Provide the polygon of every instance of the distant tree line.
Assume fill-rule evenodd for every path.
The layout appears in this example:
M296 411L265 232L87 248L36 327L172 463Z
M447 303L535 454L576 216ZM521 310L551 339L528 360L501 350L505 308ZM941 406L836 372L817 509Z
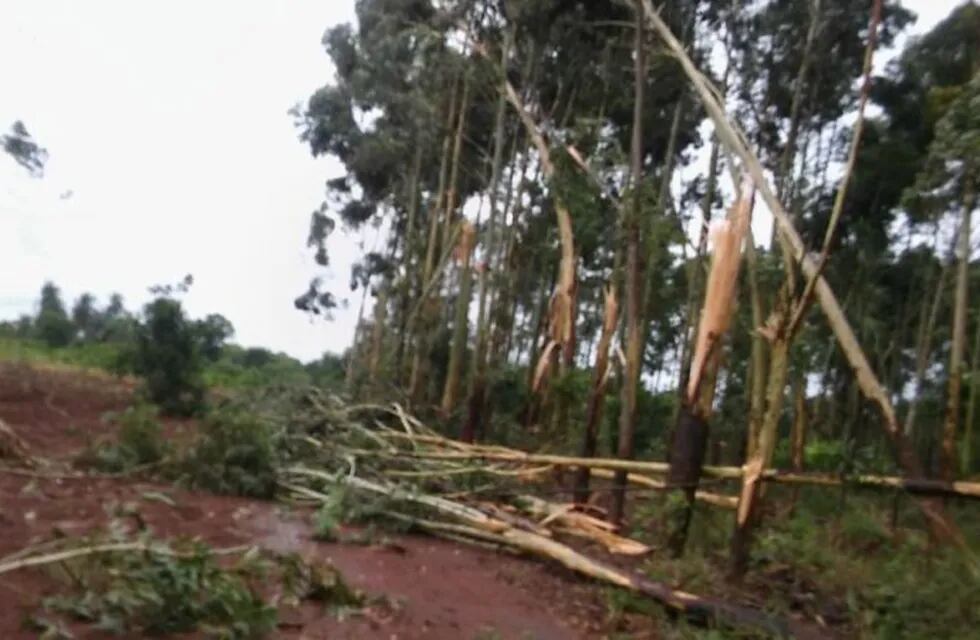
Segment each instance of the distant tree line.
M0 338L39 345L55 355L70 352L99 352L95 363L121 375L137 375L144 378L144 394L167 415L194 415L201 412L206 402L206 390L209 386L226 387L259 386L273 382L335 386L342 383L345 369L341 357L328 353L317 361L305 365L290 356L259 347L244 348L227 342L235 335L232 323L221 314L214 313L195 320L188 316L179 297L189 289L194 280L189 276L177 284L150 287L155 297L137 313L128 311L120 294L113 293L104 307L100 307L95 296L87 292L80 295L69 308L58 286L51 282L42 285L36 313L23 315L16 320L0 322Z

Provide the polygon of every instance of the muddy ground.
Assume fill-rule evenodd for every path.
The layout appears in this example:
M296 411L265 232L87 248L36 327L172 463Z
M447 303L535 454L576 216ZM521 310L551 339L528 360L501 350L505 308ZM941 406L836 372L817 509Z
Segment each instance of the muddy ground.
M477 638L554 639L606 637L624 622L609 620L602 589L550 564L427 537L387 534L375 544L325 543L313 540L309 512L273 503L178 490L171 486L122 478L94 477L43 477L8 469L0 470L0 557L59 535L78 536L105 528L112 512L124 505L140 526L150 527L157 537L196 536L215 546L254 544L281 551L298 551L308 558L326 558L341 571L348 582L377 599L378 604L342 620L313 605L281 613L276 638L309 638L460 639ZM0 418L28 443L34 455L68 462L89 444L113 430L102 418L106 412L124 408L133 398L133 385L107 376L68 370L30 368L24 365L0 364ZM22 627L25 617L38 610L41 599L65 588L50 573L39 569L24 569L0 576L0 639L36 637ZM635 620L630 622L634 638L659 638L657 631L637 629ZM78 638L105 637L88 627L73 628ZM169 433L192 430L193 423L168 422Z

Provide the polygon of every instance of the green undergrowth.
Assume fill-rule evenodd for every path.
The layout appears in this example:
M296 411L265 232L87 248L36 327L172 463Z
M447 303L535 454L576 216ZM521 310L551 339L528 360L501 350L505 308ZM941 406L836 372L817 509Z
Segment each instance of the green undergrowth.
M980 625L980 576L970 570L972 560L965 551L932 545L912 497L900 498L896 509L895 496L881 493L852 493L842 499L841 492L813 487L800 492L794 509L789 513L791 490L778 486L768 492L765 518L754 539L750 569L742 584L727 581L730 538L734 522L733 513L701 505L697 507L684 557L672 560L664 548L643 563L643 571L650 577L701 595L712 594L737 601L763 601L766 609L785 615L803 615L806 619L822 621L844 637L872 640L952 638L959 639L975 638ZM632 533L660 548L668 537L662 525L667 509L666 500L654 500L640 510L637 521L652 523ZM980 517L973 502L947 505L973 546L974 559L980 550ZM610 612L619 615L627 627L630 612L642 611L654 616L634 596L618 593L609 600ZM678 637L734 637L703 635L707 631L693 629Z
M173 447L164 437L158 409L150 404L136 404L118 413L107 414L104 419L118 427L113 438L99 440L86 449L76 462L78 466L89 467L108 473L121 473L145 466L159 464L172 455Z
M191 438L177 447L165 438L159 417L159 410L153 405L140 403L121 412L107 414L104 419L117 427L112 435L101 438L85 449L75 461L76 466L93 469L106 473L126 473L150 467L155 477L165 480L174 480L182 485L215 493L269 499L275 495L277 473L283 459L282 430L263 416L251 413L244 404L229 403L211 410L195 425Z
M211 411L203 420L196 438L181 464L183 478L190 486L218 493L270 499L275 494L277 473L282 455L280 444L282 433L270 422L240 406L230 405Z
M102 370L111 373L120 372L123 347L117 343L82 343L59 347L51 347L37 339L0 337L0 361L52 364L59 364L86 369Z
M91 624L94 628L121 637L165 636L192 633L211 638L242 640L267 637L277 629L279 608L299 606L303 602L318 602L336 616L355 611L365 605L364 595L348 586L339 572L331 565L322 561L309 562L297 554L276 554L253 548L226 553L212 549L198 540L161 541L145 535L139 540L145 549L91 555L50 566L54 576L63 579L64 590L45 599L40 609L25 620L25 626L46 638L71 638L64 622L71 620ZM91 539L73 541L65 547L81 547L107 541ZM119 535L109 538L120 543Z

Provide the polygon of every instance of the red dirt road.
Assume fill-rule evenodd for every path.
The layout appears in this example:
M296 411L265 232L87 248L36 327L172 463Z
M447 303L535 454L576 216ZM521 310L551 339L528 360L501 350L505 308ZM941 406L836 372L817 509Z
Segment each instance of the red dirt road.
M105 528L112 513L124 511L134 527L147 526L159 537L197 536L216 546L249 543L280 551L300 551L304 556L328 558L351 584L372 596L383 596L387 603L366 609L366 613L340 620L312 605L296 611L282 612L276 637L291 638L467 639L472 638L558 639L602 637L612 630L598 589L551 565L426 537L386 535L387 544L366 545L322 543L312 540L309 512L266 502L188 492L164 485L109 478L39 478L5 470L0 471L0 557L59 535L76 536ZM36 456L67 460L96 438L112 429L102 421L103 412L124 408L132 395L131 386L107 377L5 364L0 366L0 417L28 443ZM25 569L0 576L0 639L36 637L22 628L24 616L37 610L41 598L65 588L42 570ZM105 635L79 626L75 637L96 639ZM190 429L194 425L173 423L169 429Z

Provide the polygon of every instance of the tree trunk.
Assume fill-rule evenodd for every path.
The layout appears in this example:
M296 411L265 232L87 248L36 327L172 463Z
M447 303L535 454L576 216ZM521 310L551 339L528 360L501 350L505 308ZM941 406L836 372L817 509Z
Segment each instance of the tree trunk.
M635 7L636 15L634 50L634 104L631 149L631 172L632 203L624 218L626 249L625 300L626 342L625 355L626 363L621 386L621 405L617 453L620 458L628 459L633 457L637 402L637 391L642 363L643 338L642 325L643 302L642 295L644 261L643 246L640 231L640 221L642 217L643 153L643 130L642 126L646 72L643 19L643 9L638 0ZM619 471L614 478L610 517L614 523L620 523L623 519L627 473Z
M404 382L404 359L405 349L411 337L408 322L408 313L411 306L412 292L415 288L412 283L417 277L415 262L415 255L419 248L415 229L419 206L419 186L420 182L423 144L420 135L416 141L417 149L413 160L412 171L408 191L408 196L406 234L403 255L403 264L404 272L400 294L398 317L399 322L393 379L398 386Z
M724 107L712 92L684 49L654 9L650 0L642 0L648 24L663 38L666 47L673 53L693 84L722 142L731 153L741 160L774 217L784 242L805 275L812 280L816 297L827 321L841 346L841 350L855 374L862 392L874 405L881 415L885 432L893 444L898 462L909 477L921 477L922 465L907 439L899 423L891 400L872 369L832 289L820 273L821 267L807 252L804 244L783 207L772 191L761 164L726 116ZM953 542L963 548L966 544L962 533L946 512L941 502L930 498L921 498L917 502L937 539Z
M784 313L783 324L770 347L770 365L767 384L767 406L757 447L747 462L737 513L735 530L732 541L731 568L732 577L737 579L742 577L747 569L753 529L758 519L758 514L762 474L770 466L777 439L779 419L781 415L788 367L788 354L791 337L785 334L785 325L788 320Z
M954 302L952 336L948 377L947 401L943 425L942 442L940 461L940 473L945 480L951 481L955 478L958 459L956 449L956 439L960 421L961 407L962 372L966 337L967 307L970 252L971 211L973 207L972 195L968 190L963 199L963 209L959 237L957 276Z
M445 247L448 243L458 203L459 175L460 170L462 149L470 103L471 81L469 74L464 75L461 101L454 139L453 150L447 194L442 226L441 245Z
M380 379L380 369L383 351L385 328L387 320L387 305L390 282L385 282L379 290L375 300L374 313L371 340L371 349L368 368L372 383Z
M707 251L708 232L711 220L714 195L716 190L719 157L719 144L716 136L714 137L709 158L708 174L706 192L701 202L701 224L696 254L688 271L688 295L683 330L681 334L683 342L680 359L680 371L678 383L676 407L670 424L675 427L678 423L679 415L686 396L686 389L696 335L696 323L698 316L698 303L702 296L705 276L704 269L704 257Z
M794 391L794 409L791 433L791 465L793 471L799 473L804 471L805 459L805 449L808 432L809 416L806 401L806 379L805 375L796 383ZM791 510L795 507L798 497L798 488L794 488L791 500Z
M494 144L489 191L489 205L490 209L486 248L486 259L479 273L479 285L476 347L471 368L468 409L464 431L472 440L482 433L482 419L488 364L487 358L489 331L489 318L487 306L489 294L488 278L496 252L497 240L498 198L503 161L507 102L502 90L498 98L494 135ZM512 32L507 31L504 45L501 52L501 69L506 69Z
M453 126L456 118L458 78L454 84L447 113L446 132L443 141L436 205L428 210L429 227L422 281L423 289L431 279L435 266L435 261L438 254L440 213L445 205L451 148L453 137ZM413 354L409 383L409 403L414 406L420 402L423 384L425 362L428 358L429 346L427 331L429 322L429 313L424 296L424 292L421 287L418 294L424 298L419 301L421 311L414 320L412 330L416 341Z
M927 311L928 315L923 313L918 334L916 354L916 367L914 377L913 395L909 402L909 406L904 426L905 437L915 440L914 428L918 405L929 359L930 349L943 295L946 288L946 280L948 273L948 266L944 263L940 272L930 307L926 309L928 297L923 296L923 312Z
M980 389L980 316L975 320L976 324L971 361L969 397L961 450L961 473L968 476L972 471L973 460L972 458L975 414L977 402L977 396Z
M668 480L669 485L681 491L685 498L685 504L671 514L670 548L678 556L683 553L693 509L695 496L700 480L708 435L708 423L712 411L715 385L720 364L720 347L731 320L736 285L741 262L741 250L750 225L753 196L752 183L746 179L741 187L740 193L728 219L713 232L714 252L699 323L697 340L684 400L672 442Z
M470 302L472 282L471 264L476 235L474 227L468 223L464 223L458 246L459 254L459 290L456 302L455 315L453 322L453 334L445 384L440 407L444 416L448 417L454 411L459 391L468 336L468 323L467 319ZM473 433L464 431L463 441L472 441Z
M581 457L590 458L596 455L598 433L603 414L608 378L608 358L610 345L614 336L618 321L618 306L615 291L610 288L605 291L605 301L603 323L596 353L592 387L587 409L586 423L581 450ZM590 469L586 467L579 467L576 474L574 497L576 502L585 503L589 498Z

